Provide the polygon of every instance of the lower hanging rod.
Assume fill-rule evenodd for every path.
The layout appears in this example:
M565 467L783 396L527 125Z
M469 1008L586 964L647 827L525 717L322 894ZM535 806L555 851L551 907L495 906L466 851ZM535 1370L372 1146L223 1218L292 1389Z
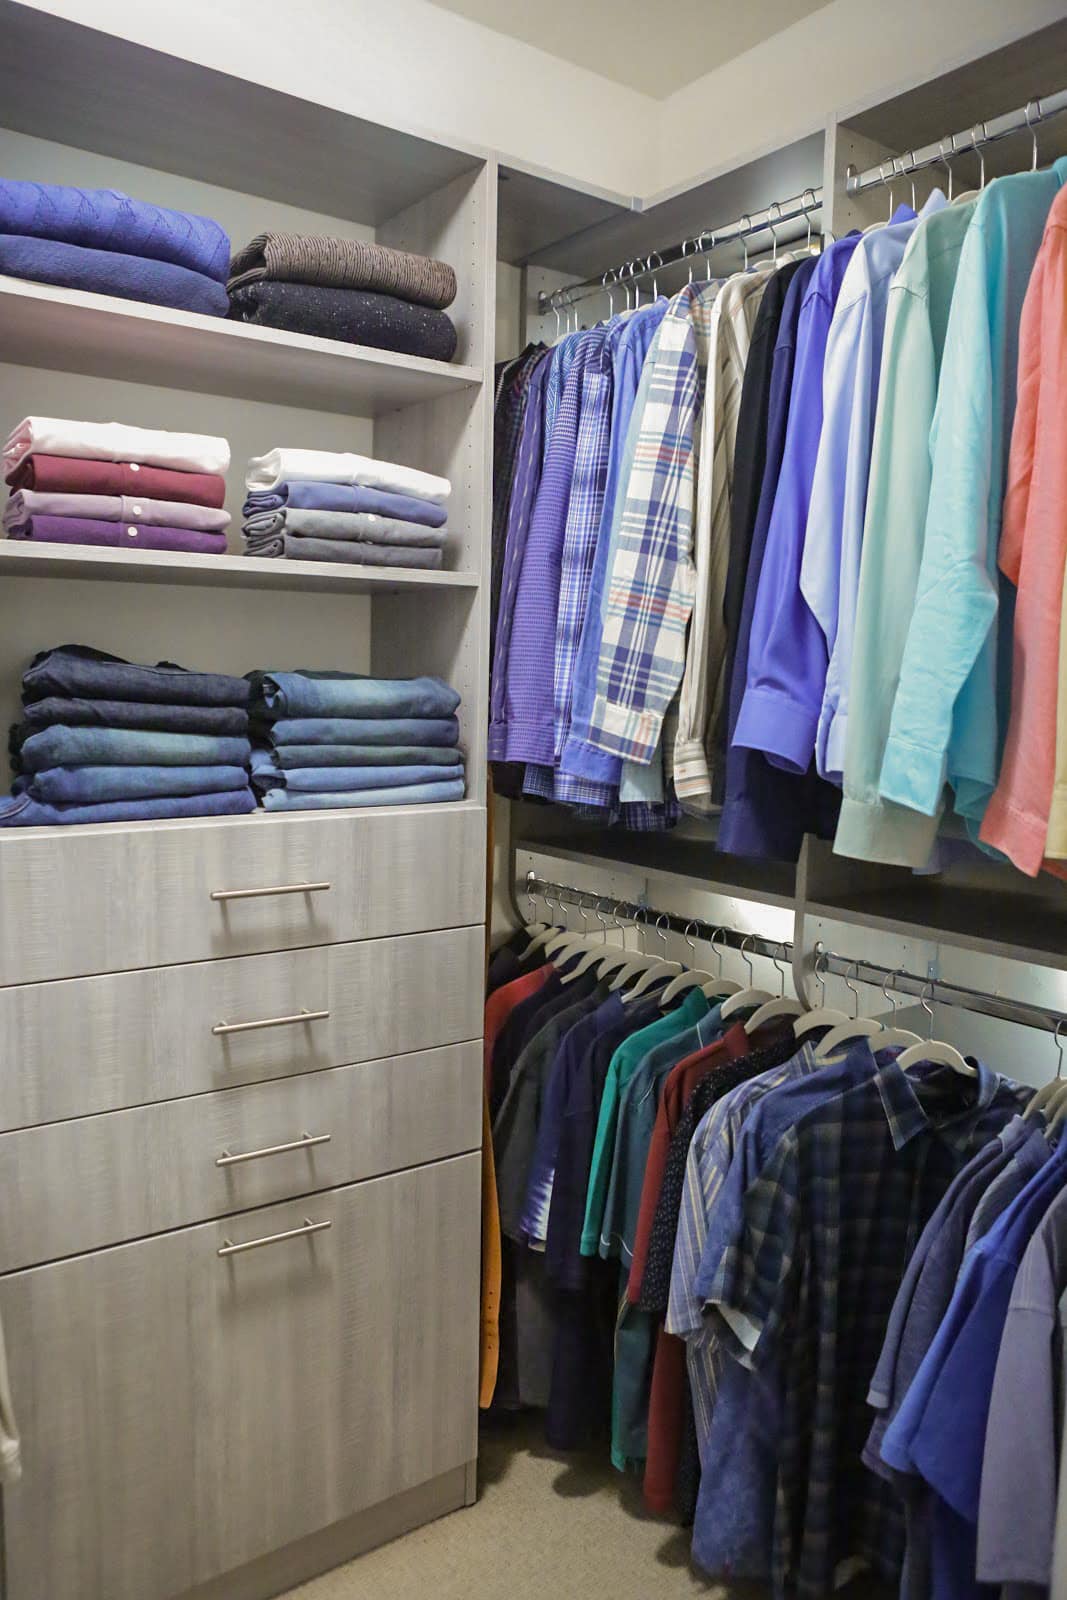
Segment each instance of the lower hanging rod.
M804 970L814 975L816 982L830 974L887 991L1049 1032L1067 1041L1067 1013L1001 996L856 958L848 958L819 945L804 960ZM746 955L761 955L775 962L792 962L794 955L794 942L769 938L696 917L685 917L638 902L627 901L543 879L529 872L521 884L521 894L544 900L547 905L573 906L581 913L606 911L615 919L628 921L642 931L672 932L701 939L714 949L733 948Z
M606 293L608 289L623 288L686 260L707 254L722 244L765 232L775 238L779 228L809 217L822 207L823 191L821 185L804 189L803 194L743 216L733 223L714 230L707 230L667 248L636 257L604 273L538 296L538 310L542 316L596 293Z

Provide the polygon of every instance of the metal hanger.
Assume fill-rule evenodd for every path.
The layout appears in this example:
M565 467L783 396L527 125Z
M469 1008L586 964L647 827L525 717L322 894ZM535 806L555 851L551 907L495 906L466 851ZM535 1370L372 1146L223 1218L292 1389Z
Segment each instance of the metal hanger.
M548 939L544 947L546 955L553 960L566 954L575 946L581 947L583 942L580 934L571 930L569 922L569 911L560 893L557 903L563 918L563 927Z
M614 299L611 290L611 285L610 281L612 269L608 269L603 275L601 281L601 285L602 291L608 300L609 308L608 321L614 319Z
M1043 1108L1046 1125L1046 1131L1050 1137L1054 1130L1058 1133L1065 1116L1064 1108L1067 1103L1067 1083L1059 1079L1063 1066L1063 1047L1057 1035L1057 1046L1059 1054L1059 1063L1057 1071L1057 1081L1054 1082L1053 1091Z
M817 951L813 965L813 978L820 986L820 1000L818 1006L804 1013L795 1025L794 1031L796 1038L800 1039L819 1028L833 1028L841 1025L849 1020L847 1013L835 1008L827 1007L825 1003L826 995L825 977L820 973L819 966L821 960L824 964L824 973L828 965L828 957L826 951Z
M780 944L782 960L775 957L771 958L779 974L780 986L779 996L764 1003L756 1011L744 1024L746 1033L750 1035L766 1023L781 1018L798 1018L804 1013L804 1006L799 1000L785 995L785 944L783 940Z
M938 144L939 158L948 175L947 198L950 204L954 195L954 175L950 159L945 157L944 150L945 139L940 139ZM951 135L951 153L955 155L955 135Z
M744 260L743 271L747 272L749 268L749 255L748 232L751 228L751 217L748 213L741 217L739 225L740 236L744 252Z
M670 981L660 998L661 1005L665 1007L680 994L693 987L702 987L705 983L714 984L716 980L712 974L701 970L694 966L690 966ZM696 954L695 940L690 936L690 930L695 929L698 925L694 918L687 924L683 936L688 949Z
M739 953L748 970L749 978L749 987L743 988L728 997L722 1006L720 1014L722 1020L727 1020L742 1010L758 1007L775 998L768 990L752 986L754 971L753 963L746 953L746 946L755 935L748 934L742 940Z
M522 930L532 939L547 929L548 925L542 921L536 919L536 898L530 885L537 880L534 873L531 869L526 876L526 896L529 908L530 918L528 922L524 924Z
M891 1009L891 1023L889 1027L884 1027L878 1038L878 1049L883 1050L896 1047L907 1048L921 1043L921 1037L913 1031L895 1026L895 1021L898 1005L895 996L891 994L889 988L890 978L895 977L904 971L902 967L886 977L882 985L882 992Z
M852 962L846 971L843 982L853 996L854 1008L849 1019L832 1028L815 1049L815 1062L822 1062L846 1044L881 1034L884 1030L881 1023L874 1019L858 1015L860 999L858 988L849 979L849 972L858 972L859 962Z
M723 976L723 953L716 942L719 935L725 933L725 929L719 927L712 930L710 941L711 948L717 959L717 976L710 982L704 984L702 991L707 998L715 999L732 995L741 991L742 985L735 980Z
M1041 111L1040 96L1036 101L1028 102L1025 111L1025 116L1027 128L1031 135L1032 141L1032 170L1036 171L1038 167L1038 143L1037 134L1033 126L1031 115L1031 105L1036 106L1037 120L1041 121Z
M664 265L662 255L657 251L652 251L645 261L646 271L652 275L652 300L658 299L658 285L657 270ZM654 256L658 265L654 268L651 261Z
M574 968L561 978L561 982L566 987L604 960L604 952L607 946L608 923L600 914L601 897L596 895L593 910L594 914L601 927L601 942L582 955ZM626 959L625 951L622 960Z
M1064 1064L1063 1029L1064 1023L1062 1017L1057 1021L1054 1033L1054 1040L1057 1046L1058 1060L1056 1075L1049 1083L1042 1085L1030 1099L1022 1114L1024 1120L1028 1120L1042 1112L1046 1112L1053 1100L1065 1087L1063 1077Z
M547 924L543 931L534 937L521 959L526 960L532 953L545 948L550 940L562 931L559 922ZM551 914L553 904L551 897L547 889L542 891L541 898Z
M978 1072L966 1060L960 1051L945 1041L935 1040L930 1037L907 1049L898 1059L897 1064L903 1072L915 1065L926 1062L948 1066L962 1075L975 1078ZM934 1017L932 1006L925 998L925 988L920 997L920 1004L930 1019L931 1029ZM928 985L931 1001L935 987L932 979Z
M980 144L977 138L978 123L972 130L972 139L975 152L978 156L980 164L979 190L985 189L986 181L986 176L984 150L984 143L988 141L988 134L987 123L984 119L981 124L982 134L982 140Z
M659 966L661 958L656 954L646 951L644 935L647 922L647 913L639 906L634 912L633 921L638 933L639 947L638 952L631 952L627 963L618 971L609 991L615 993L625 988L635 977Z
M628 1004L643 994L668 972L682 974L682 964L669 958L667 954L669 947L667 936L660 928L661 921L669 928L670 922L666 914L661 914L654 925L654 930L663 943L664 951L663 956L653 956L656 964L645 972L635 985L623 995L623 1003Z
M767 228L771 235L772 241L772 268L776 268L778 260L778 237L770 213L776 209L779 221L781 216L781 205L778 201L772 207L768 207Z
M893 186L894 170L894 165L891 159L888 164L890 173L888 184L888 220L892 219L894 208L894 190ZM879 174L879 180L884 186L887 182L885 172L886 163L880 161L878 170Z
M705 280L709 284L712 280L712 272L711 253L717 244L714 232L710 231L699 236L700 246L705 256L706 273ZM710 242L704 243L706 238Z
M812 223L811 218L816 202L816 197L814 188L810 186L801 195L802 204L809 193L812 199L811 209L805 208L805 218L807 230L807 235L805 248L809 253L812 249Z

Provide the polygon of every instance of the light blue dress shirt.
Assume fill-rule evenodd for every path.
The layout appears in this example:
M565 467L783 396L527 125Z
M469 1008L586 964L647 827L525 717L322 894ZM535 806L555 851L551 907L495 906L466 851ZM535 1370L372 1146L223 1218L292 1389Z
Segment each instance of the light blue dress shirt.
M862 236L846 270L827 341L823 378L823 422L813 482L801 568L801 591L826 637L828 662L815 745L817 768L821 776L840 784L843 770L847 698L869 472L889 288L918 220L910 207L900 207L890 224ZM923 217L945 206L945 197L935 189L923 210Z
M1015 405L1020 313L1049 209L1067 174L1067 158L1062 158L1050 169L998 178L981 194L963 244L950 314L931 438L932 477L917 598L908 634L880 782L881 796L930 816L938 813L946 778L955 792L955 808L976 831L996 782L1009 685L1011 604L1000 604L1009 646L1002 659L1004 682L998 683L997 615L1001 597L997 561L1007 461Z

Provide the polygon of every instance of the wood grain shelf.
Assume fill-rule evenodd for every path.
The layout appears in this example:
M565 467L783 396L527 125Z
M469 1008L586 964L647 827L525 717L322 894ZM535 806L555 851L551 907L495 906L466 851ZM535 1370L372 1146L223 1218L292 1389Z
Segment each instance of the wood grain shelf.
M84 579L232 588L283 590L325 593L396 594L425 589L476 589L479 574L469 571L405 569L252 557L172 553L2 540L0 544L0 572L1 576Z
M204 315L0 276L0 347L5 362L258 401L283 398L287 405L350 415L377 416L444 395L479 388L483 374L476 368L229 321Z

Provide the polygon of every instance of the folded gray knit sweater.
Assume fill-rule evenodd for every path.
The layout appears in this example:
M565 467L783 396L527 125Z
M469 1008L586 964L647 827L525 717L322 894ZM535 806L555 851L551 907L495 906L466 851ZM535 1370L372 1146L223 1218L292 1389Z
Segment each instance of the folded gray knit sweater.
M230 291L262 279L305 283L338 288L361 289L390 294L415 304L443 310L456 298L457 286L454 269L444 262L370 242L318 235L303 235L281 231L269 231L255 237L232 258L227 286Z

